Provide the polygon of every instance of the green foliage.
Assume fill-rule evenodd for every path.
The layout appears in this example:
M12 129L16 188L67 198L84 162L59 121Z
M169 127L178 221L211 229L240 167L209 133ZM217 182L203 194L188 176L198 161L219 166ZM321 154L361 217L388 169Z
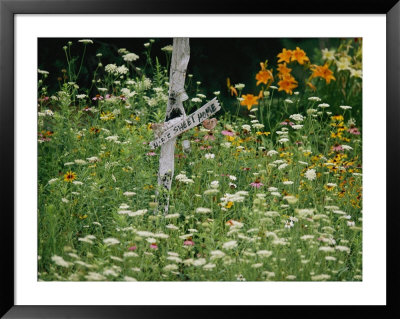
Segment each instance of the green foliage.
M68 78L61 81L57 92L47 97L49 77L41 70L39 85L38 158L38 279L48 281L113 280L176 281L218 281L309 280L356 281L362 280L362 150L360 122L356 119L361 113L361 81L345 75L329 85L316 82L317 92L298 87L298 94L289 95L271 86L263 88L263 95L250 110L233 97L223 102L217 126L211 131L198 127L182 134L176 141L174 185L169 193L169 212L166 216L156 202L162 195L157 183L159 149L151 151L147 144L155 137L151 125L164 121L168 92L168 69L157 59L152 60L152 41L144 52L145 66L138 69L134 61L124 61L125 50L109 65L99 66L92 75L92 88L80 86L80 79L87 60L69 56ZM190 98L183 104L188 114L207 102L205 85L188 76L185 88ZM185 152L181 146L184 139L191 142L191 151ZM238 95L243 94L239 86Z

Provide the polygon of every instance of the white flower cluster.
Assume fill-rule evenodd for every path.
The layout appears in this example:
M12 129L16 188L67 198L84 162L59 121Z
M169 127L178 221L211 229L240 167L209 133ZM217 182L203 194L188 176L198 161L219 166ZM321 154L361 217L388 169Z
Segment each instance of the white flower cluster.
M316 173L315 169L308 169L305 173L304 175L307 179L311 181L316 179Z
M194 183L194 180L187 177L185 172L182 172L176 176L175 179L179 181L180 182L187 184Z
M124 65L118 66L115 64L107 64L105 67L105 71L108 73L116 75L123 75L128 73L129 71L129 69L125 66Z
M291 116L290 114L290 119L292 119L298 122L302 122L304 119L304 117L300 114L292 114Z
M123 56L124 61L131 62L135 61L140 58L139 57L139 56L134 53L128 53L124 55Z
M38 69L38 73L40 74L47 75L50 73L47 71Z
M239 191L233 194L226 193L224 196L225 197L220 198L221 202L221 203L224 207L229 201L232 202L242 202L245 200L245 196L249 195L247 191Z
M85 44L93 44L93 41L89 39L80 39L82 40L78 40L78 42Z
M160 49L163 51L168 52L172 52L173 50L173 46L172 45L168 45Z

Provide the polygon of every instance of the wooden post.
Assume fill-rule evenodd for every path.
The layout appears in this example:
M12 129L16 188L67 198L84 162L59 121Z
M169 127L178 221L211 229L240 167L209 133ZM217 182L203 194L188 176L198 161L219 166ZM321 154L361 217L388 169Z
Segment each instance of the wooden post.
M173 50L170 71L170 77L169 96L164 124L165 123L174 123L173 119L178 117L185 118L186 116L182 102L188 98L188 97L184 90L184 86L187 67L189 61L190 55L189 38L173 38ZM167 213L169 204L169 194L174 174L174 155L176 136L161 146L161 150L159 162L158 183L163 189L161 196L158 200L160 206L164 206L164 212Z

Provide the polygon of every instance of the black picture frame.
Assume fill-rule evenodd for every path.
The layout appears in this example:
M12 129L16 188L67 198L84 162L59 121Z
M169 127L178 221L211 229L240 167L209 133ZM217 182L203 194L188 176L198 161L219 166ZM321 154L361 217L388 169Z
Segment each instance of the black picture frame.
M0 314L6 318L123 318L194 317L218 316L223 317L233 314L246 317L254 314L259 310L263 315L291 315L299 317L333 316L345 318L369 314L374 317L389 318L399 316L397 292L399 281L398 270L395 263L398 247L398 238L395 234L398 223L396 200L400 156L397 147L400 134L399 116L400 96L400 4L398 0L380 1L345 0L327 1L308 0L304 1L286 1L284 6L280 1L247 1L243 3L209 1L193 2L181 0L129 0L54 0L50 1L36 0L0 0L0 93L1 167L1 180L4 186L1 195L2 200L0 241L3 245L1 255L1 302ZM387 239L387 306L288 306L284 307L272 306L242 306L238 307L226 306L29 306L15 305L14 298L15 293L14 282L14 188L15 164L14 146L15 140L14 111L14 19L16 14L121 14L131 14L244 14L371 14L385 14L387 23L386 36L387 62L386 67L387 75L386 128L386 161L387 193L386 197Z

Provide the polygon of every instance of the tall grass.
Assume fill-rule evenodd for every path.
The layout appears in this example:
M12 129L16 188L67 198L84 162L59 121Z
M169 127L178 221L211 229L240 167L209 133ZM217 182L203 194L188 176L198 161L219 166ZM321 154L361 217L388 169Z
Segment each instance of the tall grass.
M82 280L209 281L311 280L358 281L362 279L362 193L361 92L361 50L359 42L345 42L327 58L328 51L321 52L320 60L300 65L295 59L286 65L292 68L299 68L296 79L298 86L286 92L279 83L284 77L275 70L270 71L274 80L259 84L260 92L254 92L254 103L243 104L249 92L244 87L228 83L228 92L232 95L231 104L222 104L224 110L233 109L238 111L217 113L218 125L211 131L199 126L183 134L176 140L175 171L168 216L157 210L156 195L159 150L151 151L147 144L155 137L150 124L161 122L164 116L168 94L168 68L150 59L151 41L143 58L145 65L140 67L129 51L119 50L126 63L122 65L102 65L99 53L99 67L93 75L93 88L79 88L79 71L85 59L70 59L66 48L67 62L58 92L50 96L47 91L48 73L39 69L38 150L38 279L47 281L58 280L78 281ZM183 104L188 114L212 98L202 95L202 84L189 75L186 90L191 98ZM335 79L328 83L324 77L313 76L312 65L324 66L326 62ZM190 152L183 151L182 140L190 140ZM341 69L341 63L348 58L348 69ZM98 95L88 96L94 87ZM92 43L88 40L82 44L84 48ZM164 50L169 57L171 47Z

